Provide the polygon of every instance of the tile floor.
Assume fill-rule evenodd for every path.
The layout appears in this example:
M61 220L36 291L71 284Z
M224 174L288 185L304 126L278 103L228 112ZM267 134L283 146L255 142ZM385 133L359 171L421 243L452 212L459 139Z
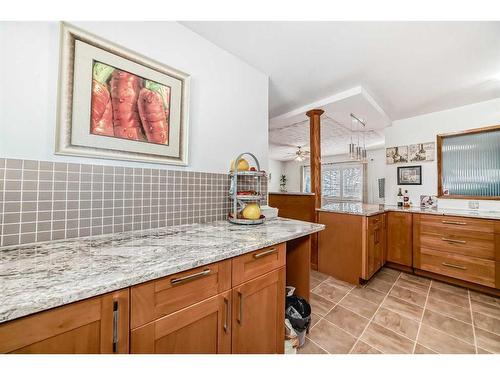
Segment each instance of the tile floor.
M311 285L312 325L305 344L298 352L307 354L384 353L416 353L420 354L435 353L500 353L500 298L495 298L466 289L386 268L382 268L365 286L358 287L314 271L311 275Z

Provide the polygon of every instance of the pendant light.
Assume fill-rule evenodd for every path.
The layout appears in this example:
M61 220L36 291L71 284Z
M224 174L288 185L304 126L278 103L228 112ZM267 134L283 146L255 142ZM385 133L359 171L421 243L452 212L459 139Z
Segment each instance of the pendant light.
M366 123L355 115L352 112L350 115L352 120L351 124L354 123L355 125L355 130L357 133L357 143L355 146L352 142L352 124L351 127L351 143L349 146L349 155L351 159L355 159L359 161L367 161L367 154L365 142L365 129ZM363 133L362 138L363 136L363 146L360 145L360 137L359 132L362 131ZM351 144L353 151L351 154Z
M353 142L353 124L356 120L353 118L352 117L351 124L350 142L349 147L349 158L351 159L355 159L355 146Z

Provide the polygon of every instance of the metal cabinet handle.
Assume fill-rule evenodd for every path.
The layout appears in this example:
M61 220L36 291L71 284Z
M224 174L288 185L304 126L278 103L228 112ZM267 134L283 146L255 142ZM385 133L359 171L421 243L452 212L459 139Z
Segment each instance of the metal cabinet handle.
M206 269L202 271L201 272L182 277L174 279L173 279L170 281L172 285L177 285L183 283L188 282L193 280L207 275L210 274L211 270L210 269Z
M461 225L465 225L468 223L459 221L454 221L442 220L442 223L446 224Z
M119 305L117 300L113 301L113 318L112 347L112 352L117 354L119 336L118 338L118 330L119 310Z
M229 308L229 303L228 299L224 297L225 313L224 321L223 326L224 332L226 332L227 334L228 330Z
M278 250L275 248L271 248L270 250L264 251L260 253L255 254L252 256L256 259L266 256L270 255L276 252Z
M468 269L466 268L468 267L458 265L445 262L442 262L442 265L448 267L464 270Z
M453 239L442 237L441 239L444 241L454 243L466 244L466 241L465 240L461 240Z
M239 309L238 313L237 322L241 325L242 325L243 317L243 296L241 292L238 292L239 304Z

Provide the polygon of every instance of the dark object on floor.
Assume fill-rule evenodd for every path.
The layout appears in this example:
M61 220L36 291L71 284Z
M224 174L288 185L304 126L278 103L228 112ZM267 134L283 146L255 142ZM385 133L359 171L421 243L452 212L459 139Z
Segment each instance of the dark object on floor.
M310 325L311 319L311 307L308 302L304 299L297 296L293 295L286 298L286 303L285 316L290 322L292 326L295 330L301 331L308 330Z

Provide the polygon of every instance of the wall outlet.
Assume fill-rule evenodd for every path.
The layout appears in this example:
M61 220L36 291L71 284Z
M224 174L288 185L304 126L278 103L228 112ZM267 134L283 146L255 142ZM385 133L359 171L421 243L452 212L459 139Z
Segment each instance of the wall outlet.
M475 210L479 209L479 201L469 201L468 203L469 209Z

